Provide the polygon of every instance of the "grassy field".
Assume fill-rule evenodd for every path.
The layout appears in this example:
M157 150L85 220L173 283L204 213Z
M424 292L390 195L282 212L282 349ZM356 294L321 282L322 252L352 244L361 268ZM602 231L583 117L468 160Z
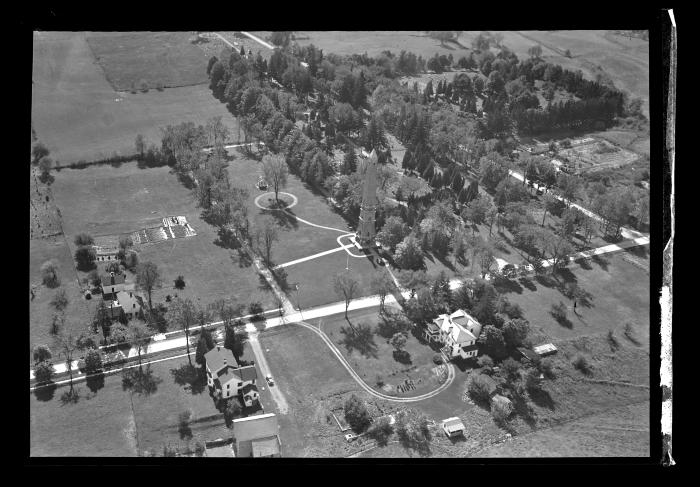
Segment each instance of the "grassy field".
M157 87L175 87L209 83L206 68L207 59L202 50L190 42L192 32L128 32L124 33L90 32L86 40L97 61L104 71L107 79L116 91L127 91L134 87L141 89L140 83L145 82L151 90Z
M453 55L456 61L461 56L467 55L472 51L452 42L441 45L439 40L430 38L425 33L417 31L298 31L296 35L309 38L296 41L302 46L313 44L317 47L323 49L325 53L332 53L340 55L362 54L366 52L368 56L375 56L386 50L399 54L401 50L414 53L428 59L436 54Z
M600 255L586 266L574 265L561 273L560 281L576 282L580 289L587 293L587 300L579 300L577 307L578 315L573 313L573 302L564 296L552 282L537 278L513 281L508 287L500 288L511 302L520 305L535 331L541 333L542 339L558 340L605 332L612 329L620 335L626 323L631 323L639 339L648 347L650 283L648 273L624 259L622 253ZM563 301L568 307L568 323L560 324L550 315L551 305Z
M62 235L41 239L33 239L29 241L29 272L30 286L34 286L35 297L29 301L29 337L30 345L46 344L53 350L53 344L54 338L51 334L49 329L52 322L53 310L49 303L59 288L49 288L42 284L41 265L49 259L55 260L59 265L58 275L60 280L60 287L66 291L69 302L65 312L66 320L64 330L77 335L85 330L94 313L94 301L85 300L78 284L71 251Z
M200 219L201 210L197 208L193 193L182 185L167 167L139 169L136 163L126 163L119 167L105 166L93 166L83 169L65 169L56 174L54 195L63 217L65 231L70 240L71 252L74 252L72 239L75 234L84 231L94 235L126 233L159 223L164 216L185 216L198 235L192 237L168 240L153 244L140 245L137 249L140 261L150 260L157 264L162 274L163 287L154 293L154 302L163 301L167 294L174 295L173 283L178 275L183 275L186 283L185 289L177 292L180 297L189 297L203 305L219 298L232 298L241 303L247 303L255 296L259 297L266 310L275 303L270 294L259 289L260 279L254 267L234 251L219 245L217 230Z
M379 318L377 310L371 308L364 310L353 311L348 314L350 322L356 327L362 324L371 326L372 333L367 340L359 340L355 337L343 315L336 315L319 320L319 325L344 355L346 359L367 384L381 392L400 397L414 396L429 392L439 387L440 383L432 369L436 366L431 359L437 352L427 344L421 342L412 334L408 334L405 350L409 354L408 359L401 362L394 358L394 349L389 343L389 339L378 334L376 328ZM412 381L416 388L405 392L398 391L397 386L403 384L407 380ZM391 390L382 391L377 383L378 379L390 386ZM315 319L313 325L317 324Z
M115 155L129 155L135 153L134 142L136 135L141 134L151 143L159 145L161 127L186 121L203 124L211 117L220 116L231 131L231 141L238 141L238 124L223 105L213 97L206 85L200 85L166 89L162 91L152 90L146 93L115 92L105 78L105 74L96 62L86 41L86 33L60 33L42 32L34 34L32 86L32 123L40 140L47 145L55 162L64 165L82 160L99 160ZM171 69L176 72L190 61L181 62L174 58ZM206 56L202 53L202 73L206 77Z
M642 403L619 407L559 426L515 438L508 442L490 447L474 456L485 457L582 457L593 456L598 457L613 456L646 457L650 452L649 415L649 403Z

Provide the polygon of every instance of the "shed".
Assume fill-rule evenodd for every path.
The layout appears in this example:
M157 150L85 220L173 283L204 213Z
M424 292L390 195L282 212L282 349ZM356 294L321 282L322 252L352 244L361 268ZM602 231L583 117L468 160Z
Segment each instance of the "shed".
M538 345L533 348L534 352L538 354L540 356L545 356L553 354L557 352L559 350L552 343L548 343L546 344Z
M517 350L523 357L525 359L531 361L535 361L539 359L539 355L532 350L522 347L518 347Z
M443 420L442 424L442 428L445 433L448 437L453 437L463 435L465 430L465 426L458 417L454 417Z

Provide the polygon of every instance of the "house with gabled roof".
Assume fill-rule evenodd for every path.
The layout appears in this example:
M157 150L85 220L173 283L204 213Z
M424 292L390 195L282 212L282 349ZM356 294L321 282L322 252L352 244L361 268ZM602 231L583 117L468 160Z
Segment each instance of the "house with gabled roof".
M443 344L442 352L449 358L453 358L460 357L464 359L476 357L478 353L478 347L476 342L481 332L481 326L479 322L463 310L460 309L450 314L443 314L434 319L432 323L428 323L424 331L424 336L429 341L436 341Z
M241 395L246 406L252 406L255 401L259 399L259 394L256 386L257 372L254 365L241 366L236 359L231 350L221 346L217 346L204 355L206 364L207 382L211 392L219 399L227 399Z
M256 415L233 420L233 426L234 448L237 457L280 457L280 452L281 442L279 438L279 428L277 418L273 412L268 414Z

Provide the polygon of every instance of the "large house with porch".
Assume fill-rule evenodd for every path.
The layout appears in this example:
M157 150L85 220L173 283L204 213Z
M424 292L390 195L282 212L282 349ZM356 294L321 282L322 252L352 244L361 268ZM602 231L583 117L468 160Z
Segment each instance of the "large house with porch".
M204 355L206 363L207 382L211 392L218 399L227 399L233 397L240 396L245 406L251 406L260 398L256 384L257 376L255 365L241 366L236 359L231 350L221 346L217 346Z
M110 274L101 276L102 297L109 317L113 319L119 319L123 317L130 319L141 317L143 305L142 298L135 293L133 283L127 283L124 274L116 274L112 271Z
M476 342L481 332L481 326L479 322L463 310L460 309L451 314L443 314L439 316L431 322L426 325L424 332L424 337L430 342L436 342L443 345L441 351L450 359L459 357L464 359L476 357L478 354L478 347Z

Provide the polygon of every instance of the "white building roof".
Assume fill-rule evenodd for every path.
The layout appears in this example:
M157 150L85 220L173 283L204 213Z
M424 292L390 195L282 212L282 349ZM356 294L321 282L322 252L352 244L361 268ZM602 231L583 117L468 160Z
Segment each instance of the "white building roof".
M463 310L458 310L449 315L443 314L433 321L440 327L441 332L448 334L454 343L461 343L476 340L481 330L481 325Z

